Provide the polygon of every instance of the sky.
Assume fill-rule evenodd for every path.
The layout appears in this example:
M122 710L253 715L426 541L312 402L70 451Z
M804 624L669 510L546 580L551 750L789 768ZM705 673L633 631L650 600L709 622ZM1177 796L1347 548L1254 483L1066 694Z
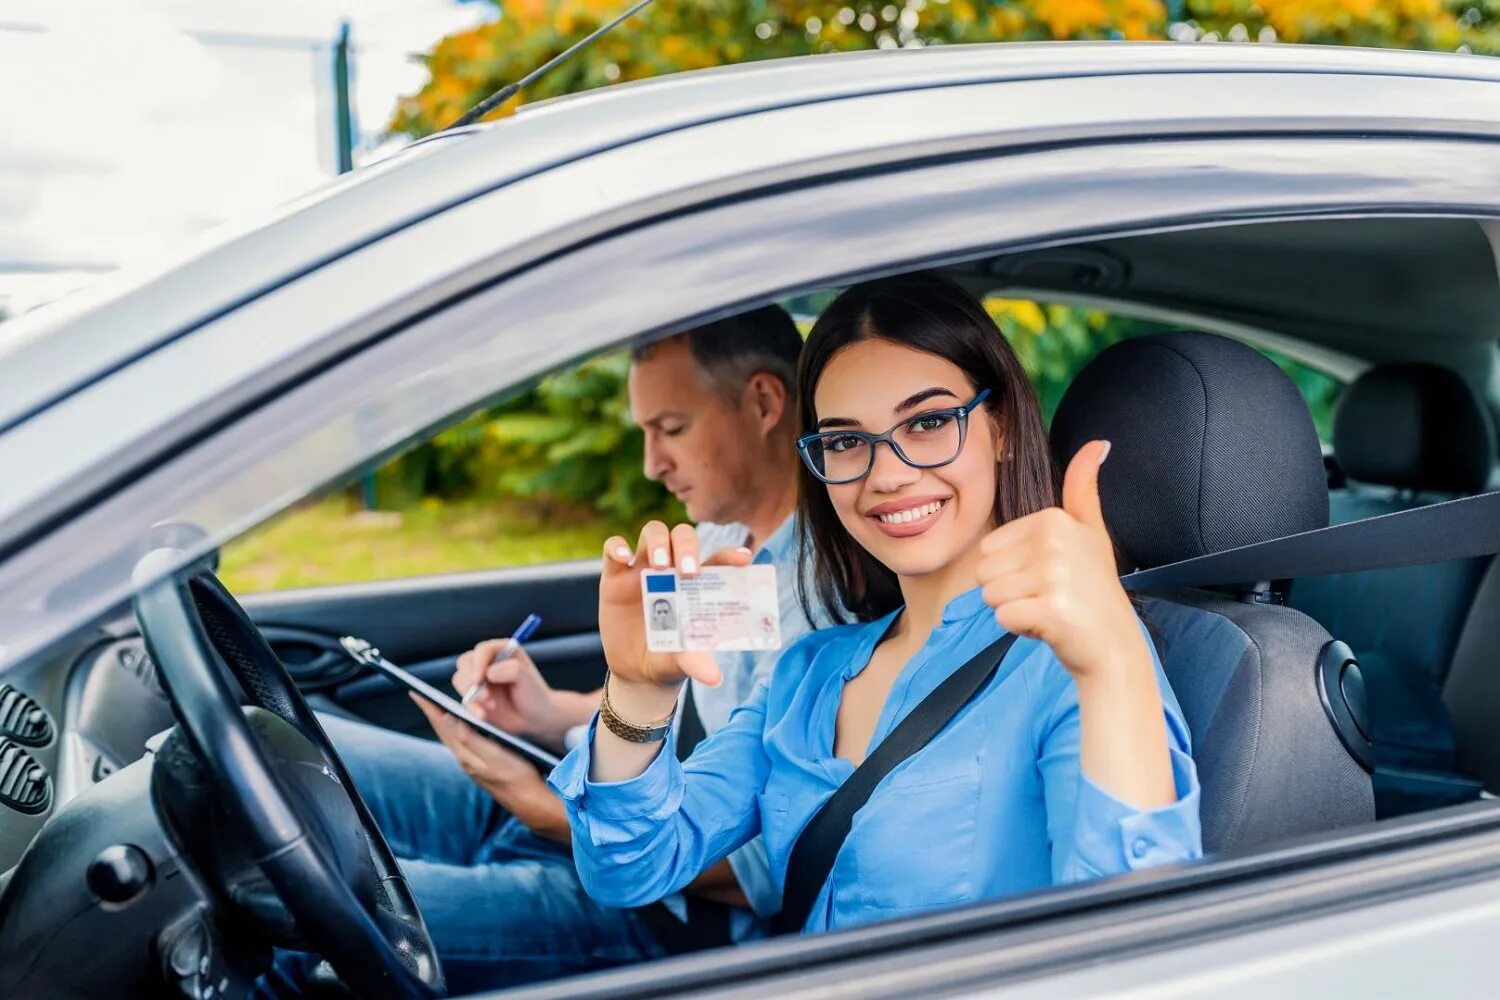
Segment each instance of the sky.
M0 311L16 314L123 265L148 264L209 227L275 206L323 182L336 171L332 47L342 21L349 21L353 43L354 105L362 138L355 162L381 153L379 135L398 97L421 86L426 72L411 59L443 35L494 15L494 5L440 0L6 0L0 6L0 244Z

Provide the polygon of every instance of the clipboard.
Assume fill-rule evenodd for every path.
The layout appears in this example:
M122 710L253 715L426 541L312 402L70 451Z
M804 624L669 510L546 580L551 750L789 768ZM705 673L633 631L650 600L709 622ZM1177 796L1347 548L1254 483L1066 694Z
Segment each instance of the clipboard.
M549 771L560 763L559 757L525 739L505 731L473 715L454 697L445 693L383 657L378 649L367 641L347 634L338 640L346 653L360 665L375 669L400 685L428 700L480 732L528 758L535 764Z

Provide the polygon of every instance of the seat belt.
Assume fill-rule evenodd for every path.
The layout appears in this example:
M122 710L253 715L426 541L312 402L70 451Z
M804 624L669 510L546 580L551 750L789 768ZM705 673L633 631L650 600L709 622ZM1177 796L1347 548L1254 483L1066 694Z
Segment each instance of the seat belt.
M1128 591L1230 585L1419 565L1492 555L1500 551L1500 490L1290 535L1131 573L1120 579Z
M821 807L803 829L790 853L781 910L772 918L772 930L780 935L802 931L852 825L854 816L867 801L878 784L891 770L927 745L991 679L1018 636L1008 633L981 651L946 678L892 730Z
M689 682L684 685L683 706L677 725L675 749L678 761L686 761L699 744L707 737L706 730L696 706L693 684Z
M1255 543L1124 575L1120 582L1130 591L1219 586L1428 564L1500 553L1500 490ZM800 933L852 827L853 818L888 772L926 745L991 678L1016 637L1008 634L972 658L945 680L894 729L813 816L801 832L790 855L784 886L782 910L771 920L774 933Z

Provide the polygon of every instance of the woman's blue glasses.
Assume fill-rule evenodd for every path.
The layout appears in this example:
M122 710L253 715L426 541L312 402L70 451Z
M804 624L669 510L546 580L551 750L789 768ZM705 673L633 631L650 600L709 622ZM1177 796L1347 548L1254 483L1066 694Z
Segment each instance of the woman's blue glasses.
M797 449L808 469L822 482L833 486L865 479L873 468L876 445L885 442L900 460L912 467L925 469L945 466L957 458L965 442L969 414L990 395L990 389L983 389L966 405L925 411L905 419L881 434L842 429L806 434L797 439Z

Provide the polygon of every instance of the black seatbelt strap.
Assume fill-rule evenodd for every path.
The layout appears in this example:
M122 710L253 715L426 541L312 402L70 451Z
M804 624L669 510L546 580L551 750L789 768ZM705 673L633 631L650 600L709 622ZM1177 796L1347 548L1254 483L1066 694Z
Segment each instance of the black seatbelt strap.
M687 681L683 695L683 705L676 731L676 756L679 761L686 761L699 744L706 738L706 731L695 702L693 682Z
M1240 584L1418 565L1491 555L1500 552L1500 490L1315 530L1185 560L1125 575L1121 582L1129 591Z
M882 779L898 765L926 746L993 677L1017 636L1008 634L985 648L947 677L882 740L835 793L827 799L800 833L789 857L781 911L772 918L773 931L783 934L801 932L850 831L855 814L862 808Z

